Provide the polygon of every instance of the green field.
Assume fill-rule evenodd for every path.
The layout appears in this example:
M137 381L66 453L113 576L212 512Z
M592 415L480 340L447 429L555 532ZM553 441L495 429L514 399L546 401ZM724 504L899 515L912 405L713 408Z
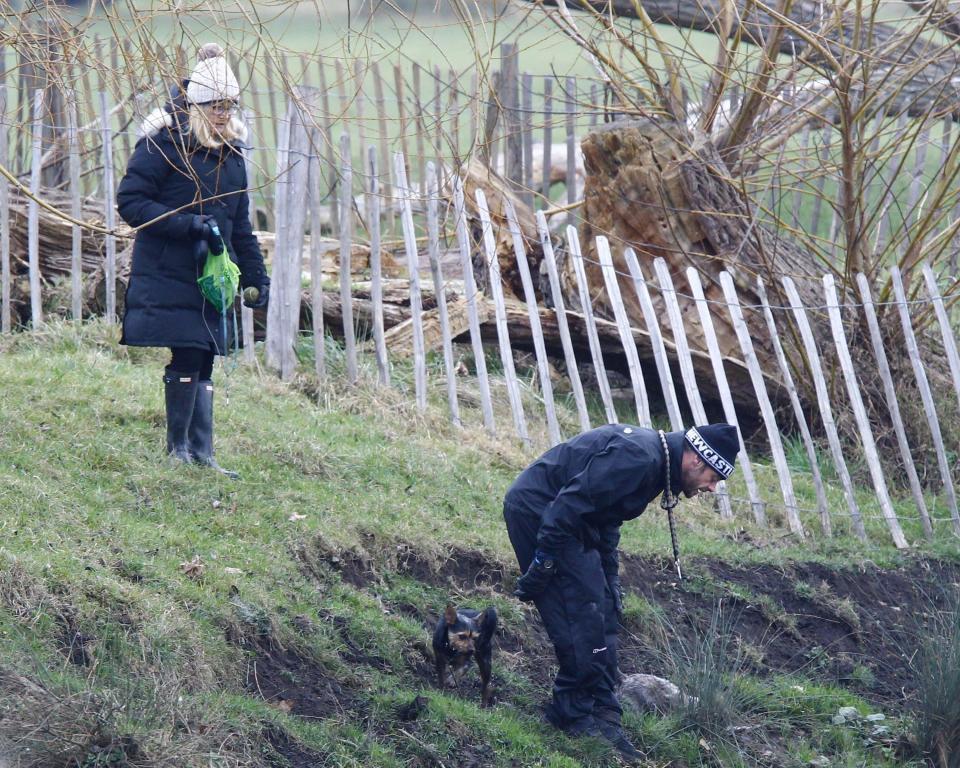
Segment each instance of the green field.
M243 477L234 483L202 470L173 467L163 459L162 354L118 347L116 330L94 322L77 329L58 325L0 340L0 506L0 757L34 758L20 765L121 766L390 766L470 764L476 766L606 766L616 762L603 745L560 738L539 719L553 657L533 614L509 595L517 572L499 511L504 490L531 456L507 435L493 441L482 432L468 381L461 390L466 430L448 424L438 360L432 361L429 410L421 414L412 406L410 371L395 367L396 389L380 390L368 360L356 388L345 385L340 346L327 340L331 379L321 383L305 372L289 385L245 367L217 368L218 459ZM699 636L736 644L711 678L730 707L627 718L631 736L652 756L649 765L803 766L822 755L833 765L920 765L897 740L918 732L913 709L890 697L889 648L913 648L894 625L867 624L877 601L846 596L858 578L894 579L881 599L896 606L904 589L930 569L960 579L958 541L939 530L937 543L897 553L873 519L869 547L844 535L798 543L780 526L759 530L742 509L729 525L719 521L708 502L684 502L678 517L687 580L673 584L665 519L653 509L624 528L624 575L630 589L622 662L627 671L682 672ZM429 628L447 601L497 605L503 622L494 669L499 704L480 710L472 672L456 690L435 689L428 646ZM839 679L836 670L844 655L814 634L839 620L855 634L842 642L863 649ZM843 705L886 714L889 737L871 736L870 725L830 725ZM797 643L804 663L778 667L777 654ZM811 491L797 450L791 453L800 496ZM896 620L924 610L920 596L908 611L883 614ZM757 470L768 494L775 474L761 462ZM502 382L494 380L498 412L507 415ZM716 600L729 607L725 619L709 620ZM565 430L573 430L574 413L562 408ZM404 719L415 696L423 697L413 718ZM834 511L842 509L839 490L832 488ZM306 344L301 351L304 369L311 367ZM531 410L537 392L524 388Z

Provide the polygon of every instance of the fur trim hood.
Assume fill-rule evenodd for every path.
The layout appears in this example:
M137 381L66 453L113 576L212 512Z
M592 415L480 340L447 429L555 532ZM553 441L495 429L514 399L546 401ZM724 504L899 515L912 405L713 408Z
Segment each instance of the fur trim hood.
M144 118L139 127L138 139L155 136L164 129L173 130L176 126L182 132L186 132L188 129L185 115L178 125L171 104L169 104L163 107L155 109ZM248 135L248 130L244 121L235 115L231 119L231 129L237 137L233 144L239 147L245 147Z

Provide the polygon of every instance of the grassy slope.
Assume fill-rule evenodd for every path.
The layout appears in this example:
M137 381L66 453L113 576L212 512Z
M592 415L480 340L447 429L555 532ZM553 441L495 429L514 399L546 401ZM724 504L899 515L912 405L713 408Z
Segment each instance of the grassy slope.
M295 763L298 750L311 750L333 765L442 764L483 743L477 765L597 765L607 760L602 750L561 740L538 723L535 708L547 691L544 670L524 665L523 653L509 658L499 675L510 702L489 712L478 709L474 691L443 695L430 688L424 621L461 591L499 606L512 651L532 642L523 608L497 590L443 580L441 567L456 550L513 576L515 566L500 516L502 493L527 458L517 447L451 428L438 405L422 416L403 398L364 385L349 393L337 378L318 394L307 378L294 387L244 369L218 373L219 458L242 473L241 482L228 482L206 471L173 469L161 460L163 416L160 355L117 347L110 329L95 325L20 336L2 342L0 418L0 633L0 683L8 703L0 721L0 738L33 739L32 754L78 755L78 766L112 765L91 744L118 751L116 736L132 735L149 765L257 765L278 744ZM814 557L829 562L901 562L904 558L884 545L866 550L844 538L799 549L774 534L748 528L759 548L738 547L729 539L744 517L725 531L705 506L686 502L680 529L685 554L777 563ZM289 713L283 702L264 703L252 658L264 665L270 653L289 655L282 674L316 682L306 699L322 703L306 718ZM632 553L664 555L670 550L663 519L652 513L625 527L624 548ZM427 713L413 726L395 722L394 709L418 692L430 698ZM641 732L697 754L697 741L670 740L670 719L631 722ZM797 704L804 717L838 701L834 695ZM351 586L345 564L363 563L362 587ZM204 568L192 579L183 565L198 558ZM956 545L941 542L938 553L956 556ZM44 729L27 728L45 714ZM841 744L855 756L862 746Z

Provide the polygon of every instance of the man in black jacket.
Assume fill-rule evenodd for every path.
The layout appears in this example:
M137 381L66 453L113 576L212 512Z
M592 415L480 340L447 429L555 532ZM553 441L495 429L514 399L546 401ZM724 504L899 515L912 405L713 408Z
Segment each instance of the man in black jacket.
M554 645L559 664L551 703L546 707L547 720L571 735L603 736L626 757L640 756L620 727L622 711L615 695L618 618L622 612L618 549L621 523L638 517L652 500L663 493L662 507L671 509L680 491L689 498L703 491L714 491L718 483L731 475L739 443L736 427L723 423L670 433L616 423L593 429L549 450L521 473L505 495L504 512L508 533L522 571L515 594L523 601L534 601Z

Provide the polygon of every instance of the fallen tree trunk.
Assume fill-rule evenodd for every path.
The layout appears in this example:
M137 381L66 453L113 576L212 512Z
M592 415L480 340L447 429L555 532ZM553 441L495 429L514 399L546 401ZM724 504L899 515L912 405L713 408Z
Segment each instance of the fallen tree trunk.
M621 294L633 326L646 326L623 250L632 247L649 281L654 275L652 260L661 256L669 264L692 348L705 354L706 345L685 272L692 265L701 278L722 353L729 358L740 359L742 355L720 288L719 273L726 269L734 279L742 305L759 304L754 284L757 274L765 278L772 301L781 298L778 274L796 275L798 287L808 300L820 276L812 259L793 244L767 231L753 219L739 190L733 184L715 148L704 138L694 145L684 128L643 121L620 121L597 129L582 141L586 167L581 245L594 308L600 315L614 317L596 252L594 237L601 234L609 238ZM749 311L746 315L757 353L764 371L777 371L777 365L762 317ZM567 258L562 265L562 282L566 305L580 308L579 293L572 264ZM659 291L650 291L659 317L667 316ZM661 329L670 338L669 328Z

